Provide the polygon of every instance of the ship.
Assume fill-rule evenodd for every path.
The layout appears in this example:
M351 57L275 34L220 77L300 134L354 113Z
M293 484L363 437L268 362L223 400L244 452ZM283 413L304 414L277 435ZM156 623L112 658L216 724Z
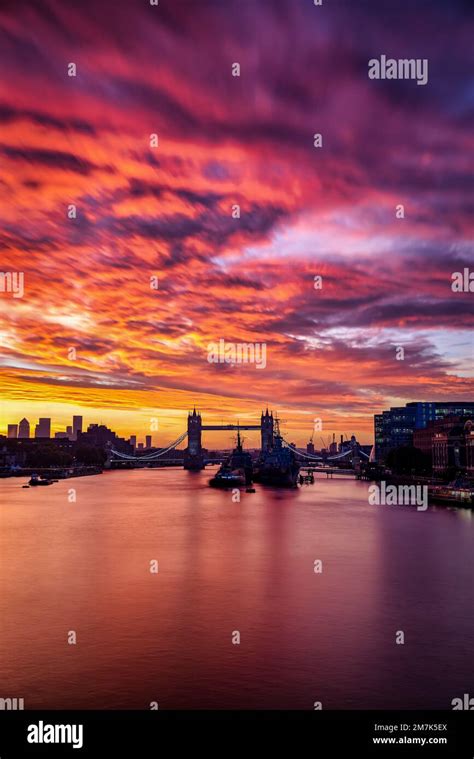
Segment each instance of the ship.
M428 491L430 501L437 503L444 503L448 505L456 505L470 507L474 507L474 489L472 485L460 477L447 485L441 485L429 486Z
M256 464L254 475L254 480L261 483L278 487L297 487L300 466L292 449L284 446L284 442L280 433L278 417L275 420L275 433L273 437L273 445L271 449L262 453Z
M253 469L252 460L250 454L243 450L242 441L239 430L237 436L236 447L229 457L222 465L214 477L209 482L209 486L217 488L229 488L248 487L252 482Z

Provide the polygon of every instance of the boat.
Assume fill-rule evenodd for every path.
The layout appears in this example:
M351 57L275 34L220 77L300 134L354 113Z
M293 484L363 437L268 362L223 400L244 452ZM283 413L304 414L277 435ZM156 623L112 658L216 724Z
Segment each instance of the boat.
M428 491L429 499L433 502L470 507L474 507L474 489L472 485L466 482L461 479L457 479L447 485L437 485L429 487Z
M209 486L216 488L222 488L226 489L233 488L237 488L245 486L245 477L237 473L227 470L223 465L213 478L209 480Z
M31 486L45 486L52 485L54 481L50 479L43 479L39 478L37 474L32 474L31 478L29 481L28 485Z
M279 430L279 421L277 417L275 420L275 433L273 439L273 445L270 450L262 453L260 459L257 461L254 476L254 480L261 483L280 487L296 487L298 482L298 478L300 466L292 449L288 447L284 446L284 442Z
M237 488L251 485L252 481L252 470L253 470L251 457L249 453L243 450L242 441L240 435L240 431L238 431L236 448L232 452L230 456L222 465L214 477L209 482L209 486L217 488Z

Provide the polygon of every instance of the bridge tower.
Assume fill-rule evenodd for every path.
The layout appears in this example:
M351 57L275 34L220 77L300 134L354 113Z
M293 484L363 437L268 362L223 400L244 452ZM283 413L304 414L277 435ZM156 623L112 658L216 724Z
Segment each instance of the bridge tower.
M359 471L361 465L360 452L359 454L360 449L360 445L353 434L351 437L351 461L352 467L355 471Z
M262 452L270 451L273 447L274 441L274 429L273 414L268 412L268 408L267 407L265 414L261 413L261 448Z
M188 445L185 453L184 468L190 470L200 470L204 468L204 463L201 438L202 436L202 421L201 416L194 407L193 412L188 414L188 422L187 426L188 436Z

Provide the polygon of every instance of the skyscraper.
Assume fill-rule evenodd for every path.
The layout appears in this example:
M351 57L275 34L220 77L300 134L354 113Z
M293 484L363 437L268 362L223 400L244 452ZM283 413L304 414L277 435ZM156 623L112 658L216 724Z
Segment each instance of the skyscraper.
M39 418L39 422L35 428L35 438L51 438L51 418Z
M16 424L9 424L8 426L8 430L7 435L10 439L19 437L18 436L18 425Z
M474 401L450 401L448 402L411 402L402 407L392 407L381 414L375 414L374 420L375 456L377 461L383 461L391 449L403 446L412 446L414 431L425 429L430 422L434 422L448 416L470 417L474 416Z
M30 436L30 426L29 421L25 418L24 418L20 421L19 426L18 438L29 438Z
M77 441L78 433L78 432L82 432L83 418L82 416L73 416L72 435L73 439Z
M145 446L147 449L151 448L152 444L152 437L151 435L147 435L146 437Z
M131 446L132 444L133 448L135 448L137 443L136 444L137 437L136 439L136 435L131 435L129 441Z

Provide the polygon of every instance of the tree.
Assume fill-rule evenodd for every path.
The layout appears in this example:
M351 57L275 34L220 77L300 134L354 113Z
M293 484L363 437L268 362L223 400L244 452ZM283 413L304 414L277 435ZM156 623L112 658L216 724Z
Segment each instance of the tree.
M28 451L25 464L28 467L36 467L40 468L47 467L66 467L72 464L73 458L71 454L67 451L62 450L55 445L45 443Z
M106 455L103 450L87 444L82 444L77 446L75 453L76 459L78 464L82 464L88 466L93 466L102 467L106 460Z

